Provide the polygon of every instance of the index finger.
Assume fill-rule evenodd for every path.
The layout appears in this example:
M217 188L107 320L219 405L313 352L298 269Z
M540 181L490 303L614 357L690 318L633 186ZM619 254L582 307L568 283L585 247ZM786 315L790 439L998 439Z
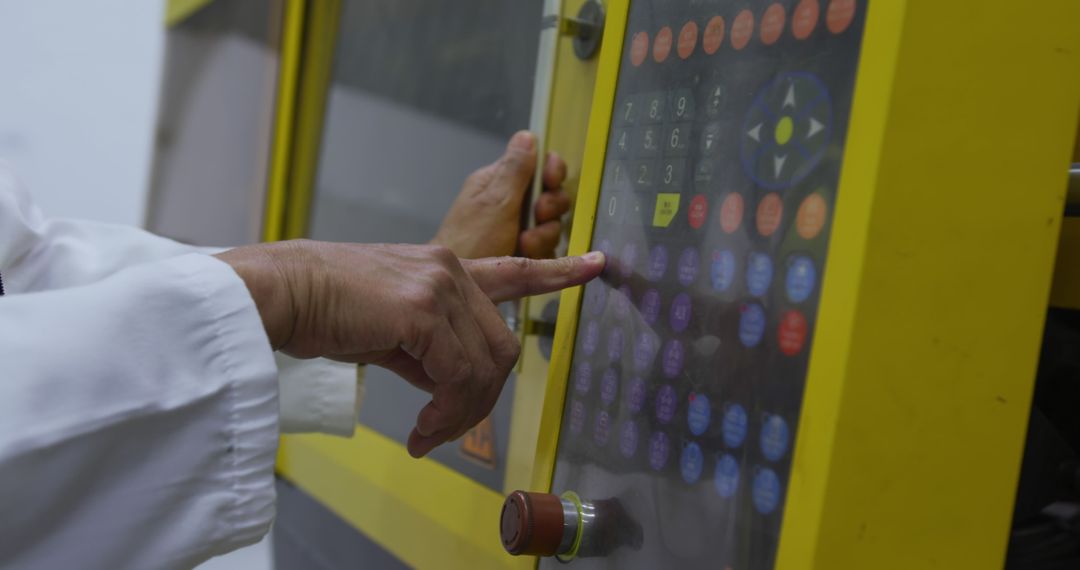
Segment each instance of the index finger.
M515 257L505 257L474 260L462 260L463 266L483 292L496 304L509 300L556 291L588 282L600 274L605 264L604 254L600 252L591 252L586 255L547 260L538 260Z

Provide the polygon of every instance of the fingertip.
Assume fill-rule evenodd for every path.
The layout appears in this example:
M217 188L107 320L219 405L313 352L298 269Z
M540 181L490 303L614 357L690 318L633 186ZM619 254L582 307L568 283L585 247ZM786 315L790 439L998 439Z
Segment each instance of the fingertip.
M516 150L524 152L531 152L535 147L535 135L527 130L522 130L515 133L510 140L507 148L510 150Z

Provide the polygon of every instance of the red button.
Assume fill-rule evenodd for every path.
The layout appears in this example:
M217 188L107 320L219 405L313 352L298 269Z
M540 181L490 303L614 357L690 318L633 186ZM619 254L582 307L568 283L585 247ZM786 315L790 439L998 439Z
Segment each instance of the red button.
M679 34L677 50L680 58L684 60L688 59L692 54L696 46L698 38L698 27L695 22L689 21L684 25Z
M670 53L673 41L673 34L670 27L665 26L659 30L654 41L653 50L653 59L658 63L664 62L668 57Z
M733 23L731 31L731 38L732 46L737 50L743 49L749 42L753 34L754 28L754 17L752 12L748 9L743 9L736 17Z
M735 232L740 226L744 213L744 201L742 197L739 193L733 192L726 196L722 203L720 217L721 229L726 233L730 234Z
M819 16L820 9L818 0L802 0L796 7L792 19L792 26L793 34L796 39L803 40L809 37L813 32L816 27Z
M774 3L767 8L763 15L761 23L760 36L762 43L766 45L772 45L780 38L783 32L786 19L786 13L784 7L778 3Z
M688 212L689 224L692 228L697 229L703 225L707 216L707 200L705 196L699 194L692 199Z
M779 227L781 222L783 206L782 201L777 193L773 192L763 197L759 203L756 214L757 227L760 234L766 237L771 236Z
M725 30L725 20L720 16L715 16L707 23L704 34L703 43L703 49L706 54L711 55L717 52L723 41Z
M633 66L638 67L644 62L648 53L649 45L649 37L647 32L641 31L633 36L630 53L630 59Z
M846 30L853 20L855 15L856 8L856 4L855 0L831 0L826 15L826 24L828 29L834 34L839 34Z
M779 347L784 354L788 356L793 356L801 352L805 344L808 330L808 325L806 319L800 311L792 310L783 315L779 329L778 338Z

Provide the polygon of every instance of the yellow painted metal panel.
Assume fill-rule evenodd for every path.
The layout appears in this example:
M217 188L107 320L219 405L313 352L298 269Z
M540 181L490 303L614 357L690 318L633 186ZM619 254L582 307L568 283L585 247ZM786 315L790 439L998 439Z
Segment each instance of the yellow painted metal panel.
M284 239L284 220L287 201L296 112L296 104L303 43L304 21L306 9L306 0L288 0L286 5L281 48L274 130L268 192L264 219L263 238L266 242Z
M288 177L288 186L283 233L285 239L295 239L307 236L311 205L313 199L326 110L326 99L331 78L334 52L336 44L341 0L320 0L310 4L305 20L302 63L298 87L298 95Z
M445 569L506 568L527 568L533 564L533 559L509 557L502 548L497 530L497 518L504 497L431 459L415 460L408 455L400 444L365 427L360 427L352 439L313 435L283 437L278 469L280 473L343 519L412 567Z
M629 5L627 0L609 1L600 59L584 151L584 156L579 193L577 197L568 252L572 255L585 253L589 247L592 235L603 168L603 159L612 111ZM550 488L556 454L567 380L577 324L577 313L580 306L582 287L575 287L562 292L552 355L536 448L536 459L530 489L546 491Z
M583 160L584 149L596 77L598 59L579 60L573 52L573 36L561 35L556 48L550 106L542 156L548 151L557 152L567 164L567 175L562 188L573 200L576 196ZM544 396L549 369L548 362L540 353L538 336L526 335L523 339L521 362L518 371L513 403L504 488L506 492L528 487L532 479L535 457L535 447L540 427ZM530 320L539 319L543 308L549 301L558 298L558 293L529 298L525 310ZM561 12L564 16L576 14L586 0L564 0Z
M911 0L871 3L821 303L777 566L781 568L1000 568L1004 558L1061 213L1064 181L1080 94L1080 37L1074 32L1080 5L1070 0L1040 2L1038 7L1010 2L951 3Z

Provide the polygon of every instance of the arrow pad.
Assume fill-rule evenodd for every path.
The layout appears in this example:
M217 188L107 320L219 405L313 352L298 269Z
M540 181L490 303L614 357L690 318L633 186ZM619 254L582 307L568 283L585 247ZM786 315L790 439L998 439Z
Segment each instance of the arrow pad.
M805 72L792 72L781 75L758 92L744 120L743 135L740 147L740 158L746 174L760 186L770 190L782 190L799 182L812 172L823 156L830 140L832 121L831 103L827 89L815 75Z

